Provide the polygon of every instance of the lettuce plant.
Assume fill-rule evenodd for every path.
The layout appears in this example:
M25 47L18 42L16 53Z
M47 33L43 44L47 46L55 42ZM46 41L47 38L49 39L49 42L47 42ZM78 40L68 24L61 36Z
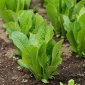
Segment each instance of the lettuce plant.
M15 19L14 17L15 20L14 21L10 21L10 22L4 24L4 26L6 29L7 35L8 33L10 38L11 33L14 31L21 31L22 32L29 37L29 32L36 33L39 28L43 25L43 22L45 22L41 15L37 14L39 13L34 14L33 11L34 10L26 10L28 11L24 10L22 10L17 13Z
M66 34L66 30L64 29L63 22L64 24L63 15L65 15L69 17L69 18L72 22L76 21L76 18L79 13L80 10L84 7L85 1L85 0L81 0L81 1L77 3L76 0L49 0L51 1L45 0L45 4L47 15L51 22L54 28L54 30L57 36L64 36L64 38Z
M16 31L12 32L11 39L12 39L14 44L19 48L22 54L22 59L18 60L18 63L22 66L30 70L34 76L37 80L40 80L45 83L48 83L48 79L52 79L54 75L58 75L58 74L57 70L56 70L59 64L61 64L62 60L62 58L60 57L62 53L62 50L61 52L60 48L62 44L63 40L62 40L57 43L52 39L53 33L52 28L49 28L49 26L47 26L44 22L43 27L40 28L36 34L32 34L31 32L29 39L28 40L27 36L22 33L18 31Z
M16 12L20 10L27 10L29 7L31 0L12 0L6 1L8 0L4 0L0 1L0 11L8 10L12 10L12 11Z
M0 18L1 18L6 22L13 21L16 15L15 13L16 13L21 10L27 10L30 4L31 0L8 0L10 1L5 0L1 0L0 3Z
M19 42L21 43L23 44L24 50L21 46L21 45L18 44L20 43L16 41L13 42L16 43L17 47L19 47L20 45L20 50L22 50L22 59L18 61L18 63L25 67L29 69L37 80L40 80L45 83L48 83L48 79L52 79L53 77L53 75L58 75L58 71L57 73L56 68L57 68L60 63L61 65L62 60L60 56L61 56L62 51L59 51L59 49L62 43L62 41L61 41L56 44L55 43L55 42L51 40L47 43L46 42L42 42L40 46L36 43L38 42L35 43L34 42L34 46L32 43L28 43L33 41L26 40L29 38L25 38L27 37L23 34L19 32L15 32L13 32L12 35L12 39L13 37L13 36L15 37L18 37L20 39L19 37L20 36L24 36L23 37L26 43L25 46L23 42ZM17 35L15 34L17 33L19 36L15 36ZM13 39L14 40L15 40L15 38ZM41 41L37 41L39 42Z
M79 84L75 84L73 79L71 79L68 81L68 85L81 85ZM64 84L60 82L60 85L64 85Z
M71 44L70 49L74 52L76 53L77 57L85 57L85 46L84 48L85 40L85 26L84 21L85 23L84 17L85 19L85 14L84 14L75 22L74 23L70 22L69 18L66 16L64 16L64 22L65 20L64 25L64 26L67 31L67 35L66 35L68 40L70 43Z

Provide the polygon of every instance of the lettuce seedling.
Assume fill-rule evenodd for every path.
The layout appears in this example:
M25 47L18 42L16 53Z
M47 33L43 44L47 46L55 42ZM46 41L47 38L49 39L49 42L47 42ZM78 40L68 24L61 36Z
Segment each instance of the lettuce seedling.
M58 71L57 73L56 68L57 68L60 63L61 65L62 60L60 56L61 56L62 51L59 50L61 45L63 41L58 42L57 44L52 40L51 40L48 42L47 43L44 41L40 44L38 46L38 42L41 42L42 40L37 42L37 41L38 40L34 41L35 40L33 39L34 35L33 36L33 37L30 38L32 39L28 40L27 40L28 38L23 34L19 32L14 32L13 31L12 36L13 41L18 48L20 48L20 49L22 52L22 59L18 61L19 65L20 63L22 67L23 66L29 69L37 80L40 80L45 83L48 83L48 79L53 78L53 75L58 75ZM26 41L25 41L26 43L23 43L22 38L23 36L24 40L26 39ZM21 38L20 40L20 36L22 36ZM34 42L36 43L33 43L33 40ZM19 41L16 40L18 39ZM32 42L31 44L30 42L31 42ZM17 41L14 41L15 40ZM32 41L29 41L32 40ZM20 41L22 42L19 42Z
M37 80L40 80L45 83L48 83L48 79L52 79L54 75L58 75L58 73L56 69L57 68L60 63L61 65L62 59L61 57L60 57L62 53L62 50L61 52L60 48L62 44L63 40L62 40L57 43L52 39L53 35L53 28L52 28L46 25L48 24L44 23L42 27L39 28L36 34L32 34L31 32L29 39L28 38L25 34L22 33L17 31L13 32L12 31L11 39L12 39L14 44L19 48L22 53L22 59L18 60L18 63L22 66L29 69Z
M85 40L85 23L84 25L85 19L84 21L85 14L84 14L75 22L74 23L70 22L69 18L66 16L64 16L64 22L65 20L64 26L67 31L67 35L66 35L68 40L70 43L71 44L70 49L74 52L76 53L77 57L85 57L85 46L84 48Z
M50 20L52 25L53 25L54 29L55 32L57 36L61 36L65 37L66 35L66 30L64 29L63 22L64 24L63 15L64 15L68 16L71 21L72 22L76 21L76 17L78 16L81 9L84 8L85 0L83 0L77 3L76 0L49 0L51 1L45 0L46 3L45 4L47 15Z
M81 85L76 83L77 84L75 84L73 79L71 79L68 81L68 85ZM64 85L64 84L60 82L60 85Z

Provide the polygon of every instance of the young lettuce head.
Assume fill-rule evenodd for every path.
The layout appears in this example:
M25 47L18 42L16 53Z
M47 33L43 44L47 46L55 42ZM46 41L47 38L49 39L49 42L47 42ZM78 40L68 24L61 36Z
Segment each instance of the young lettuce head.
M37 80L41 80L42 82L47 83L49 82L48 79L52 79L54 75L58 75L59 74L56 69L57 69L58 65L61 64L62 60L62 58L60 57L62 53L62 49L61 51L60 48L63 42L63 40L62 40L57 43L52 39L53 35L53 28L52 28L46 25L48 24L44 23L43 22L43 26L40 28L39 28L37 33L36 34L32 34L31 32L29 39L28 38L26 35L20 32L16 31L12 32L11 39L12 39L14 44L15 44L17 48L19 48L22 54L22 59L18 60L18 63L22 66L29 69Z

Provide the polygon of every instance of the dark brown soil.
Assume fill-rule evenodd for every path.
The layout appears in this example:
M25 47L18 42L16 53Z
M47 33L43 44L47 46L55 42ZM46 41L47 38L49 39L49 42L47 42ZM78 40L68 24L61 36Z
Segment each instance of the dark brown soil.
M15 48L11 41L10 42L7 38L7 34L6 36L5 29L1 26L3 25L3 21L0 20L0 85L59 85L59 82L63 82L65 84L67 83L69 79L74 79L76 83L80 83L81 85L85 85L84 83L85 81L84 82L85 78L85 67L82 65L85 64L85 59L81 58L76 58L76 56L70 52L69 48L69 44L66 40L63 44L62 48L63 52L62 57L63 61L61 65L58 68L58 72L61 73L57 76L54 77L56 78L52 80L48 80L51 82L49 84L45 84L39 81L35 81L37 80L33 77L32 77L30 72L28 71L30 70L24 69L21 71L19 71L17 67L18 67L18 64L17 63L13 58L15 50ZM45 19L47 21L49 20L46 17L45 13L45 9L44 9L41 7L40 6L37 10L37 12L41 14ZM31 8L35 7L33 6L41 2L43 0L33 0L31 4ZM58 39L54 37L54 38L57 42L59 39Z

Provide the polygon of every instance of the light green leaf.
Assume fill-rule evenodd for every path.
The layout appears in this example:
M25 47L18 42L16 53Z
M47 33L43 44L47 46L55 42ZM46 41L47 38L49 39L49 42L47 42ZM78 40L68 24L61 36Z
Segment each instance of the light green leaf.
M77 37L78 33L81 29L80 23L78 22L74 22L73 24L73 28L72 29L75 41L77 41Z
M6 28L7 35L8 33L10 37L12 35L10 34L14 31L20 31L20 28L17 22L9 22L5 24L2 26Z
M61 56L60 58L62 51L60 51L60 48L63 42L63 40L62 40L57 43L56 44L53 49L52 56L52 60L51 64L52 66L56 66L60 64L62 61Z
M29 42L29 44L34 46L37 47L39 46L35 39L35 34L30 33Z
M49 4L46 6L46 10L48 18L50 19L56 33L60 34L60 25L58 19L58 14L57 10L55 6L51 4Z
M38 62L38 48L34 46L27 46L29 47L25 48L22 54L22 59L23 63L25 63L31 72L32 72L36 79L40 80L42 75L41 72L41 68Z
M17 0L17 5L16 12L18 12L20 10L24 10L25 0Z
M31 20L28 24L23 26L21 30L27 37L30 33L29 32L29 31L32 25L32 24Z
M45 79L40 80L44 83L49 83L49 81Z
M58 75L59 73L56 71L57 67L58 66L48 66L48 68L46 70L47 73L45 74L48 74L50 76L54 75Z
M52 37L52 34L51 36L52 33L51 34L49 30L51 29L48 29L48 27L45 21L38 30L37 34L36 35L36 41L39 46L45 41L47 44L49 42ZM49 36L47 35L49 32ZM49 37L49 38L48 39L48 37Z
M53 75L58 75L60 74L56 71L51 74Z
M81 29L78 33L77 41L78 45L79 53L80 58L82 56L82 52L84 52L85 50L85 46L84 48L85 42L85 29Z
M39 49L38 54L38 61L40 65L44 70L46 66L48 61L48 56L46 54L46 43L44 42Z
M48 72L50 72L50 74L55 71L56 71L56 68L58 67L54 66L48 66Z
M51 65L53 65L57 67L58 67L58 65L62 63L62 58L61 57L62 51L59 51L56 55L55 59L54 60Z
M7 9L14 11L16 10L16 0L10 0L8 1L6 0L6 5Z
M75 52L77 52L77 42L75 40L72 30L71 31L67 33L67 38L71 45L70 49L74 51Z
M25 1L24 8L26 10L29 8L31 1L32 0L23 0Z
M85 7L82 7L79 13L78 19L79 18L84 14L85 14Z
M18 61L17 61L20 66L24 67L29 69L27 65L24 63L23 62L20 58Z
M4 11L5 7L5 1L7 0L0 0L0 18L2 15L2 11Z
M54 46L56 42L52 39L52 40L49 41L47 45L46 53L49 59L48 64L51 65L52 57L52 51Z
M31 33L37 33L38 29L40 28L44 21L43 17L37 13L33 16L33 22L32 20L33 26L32 25L33 32Z
M19 11L18 13L18 17L20 25L21 28L26 25L30 23L31 22L32 24L32 20L33 12L32 10L27 10L29 11L23 10L25 11ZM30 16L30 17L29 18L29 16Z
M85 28L85 14L83 14L78 20L78 21L80 24L82 28Z
M44 21L43 17L37 13L35 15L35 21L36 19L35 24L35 28L37 28L41 26L41 25Z
M75 6L76 2L76 0L66 0L66 4L69 9L70 9Z
M22 56L22 61L29 67L27 68L31 68L29 69L36 71L34 70L36 67L36 62L38 51L37 47L32 46L28 46L28 47L24 49Z
M44 42L48 43L52 38L53 34L52 27L47 25L46 22L43 22L39 29L38 30L36 34L34 34L30 33L29 41L30 45L37 46L39 48L43 42Z
M15 32L12 32L11 39L12 39L14 44L19 48L22 53L24 49L28 46L29 46L29 42L27 36L26 36L22 33L17 31L13 31Z
M60 82L60 85L62 85L64 84Z
M68 81L68 85L74 85L74 81L75 80L71 79Z
M3 10L2 19L6 22L15 21L17 17L16 13L12 12L14 11L9 10L5 10L4 12Z
M80 11L83 6L84 8L85 0L82 0L78 2L75 7L75 10L78 14L79 12Z
M63 24L66 31L69 32L71 29L70 24L71 22L68 16L64 15L63 16L64 24Z

